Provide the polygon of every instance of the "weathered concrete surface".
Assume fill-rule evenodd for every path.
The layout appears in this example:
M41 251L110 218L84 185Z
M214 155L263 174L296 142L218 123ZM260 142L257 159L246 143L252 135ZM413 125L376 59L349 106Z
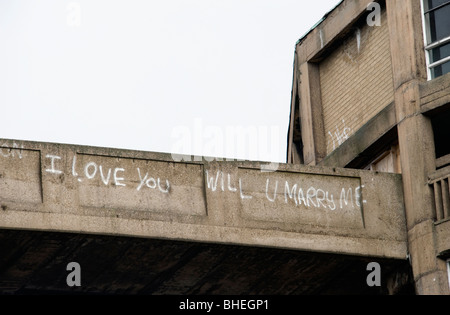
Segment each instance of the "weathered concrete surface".
M243 162L175 162L169 154L165 154L45 143L0 140L0 228L113 235L226 244L248 245L340 254L401 259L407 256L406 233L401 176L390 174L379 174L366 171L281 165L277 172L261 172L261 163Z
M419 85L419 89L421 101L421 112L429 114L431 112L436 111L443 110L449 107L450 101L450 93L448 92L448 88L450 85L450 76L446 75L440 77Z
M302 40L298 42L296 48L298 60L298 65L302 65L305 62L316 62L322 58L325 51L336 42L342 39L349 30L349 26L356 22L363 14L367 13L367 6L374 1L368 0L348 0L337 7L315 28L308 33Z

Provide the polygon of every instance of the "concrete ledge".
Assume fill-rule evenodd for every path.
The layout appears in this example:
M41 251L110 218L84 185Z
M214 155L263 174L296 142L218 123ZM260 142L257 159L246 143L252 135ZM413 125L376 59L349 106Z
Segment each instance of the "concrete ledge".
M317 62L324 52L334 43L346 35L346 30L350 28L363 14L367 13L367 6L374 1L366 0L348 0L341 3L317 26L300 41L297 44L297 53L296 55L298 66L306 62Z
M324 166L333 165L342 167L346 167L350 165L355 168L364 166L365 163L371 163L369 160L378 154L372 151L377 151L377 148L370 148L385 135L389 138L395 138L390 136L389 137L389 132L395 128L397 122L394 103L391 103L339 147L324 159L320 164ZM381 141L384 143L390 145L391 141ZM364 153L367 151L371 151L366 154Z
M437 111L439 111L441 106L448 105L447 108L450 107L450 95L449 91L450 85L450 74L447 74L436 79L420 84L420 88L421 106L422 113L427 113Z
M196 242L251 246L298 250L314 252L352 254L356 256L387 258L405 260L406 256L405 242L379 239L354 238L341 236L306 234L278 231L269 231L262 229L249 229L177 223L176 222L148 221L94 217L46 213L12 212L2 215L2 228L11 229L30 230L30 226L37 231L50 231L100 235L109 235L161 239Z
M407 256L406 233L401 175L383 174L357 170L281 165L273 172L263 172L265 164L258 162L177 162L168 154L9 140L0 140L0 228L131 236L231 244L274 247L332 253L402 259Z

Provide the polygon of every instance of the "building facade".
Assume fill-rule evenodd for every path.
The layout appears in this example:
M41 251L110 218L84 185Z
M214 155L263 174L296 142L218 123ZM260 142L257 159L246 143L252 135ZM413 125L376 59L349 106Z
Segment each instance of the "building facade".
M402 174L408 237L408 258L412 267L415 289L417 294L450 294L450 192L449 188L450 166L450 146L447 139L450 135L450 18L450 0L403 0L389 1L343 0L296 44L287 161L291 164L298 164L361 169Z

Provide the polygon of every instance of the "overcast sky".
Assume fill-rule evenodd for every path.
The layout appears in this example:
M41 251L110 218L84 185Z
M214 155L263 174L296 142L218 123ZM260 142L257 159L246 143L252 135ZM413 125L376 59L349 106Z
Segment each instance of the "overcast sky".
M191 154L279 162L285 162L295 44L322 16L337 4L338 0L303 1L295 0L85 0L72 1L51 0L0 0L0 138L76 144L160 152Z

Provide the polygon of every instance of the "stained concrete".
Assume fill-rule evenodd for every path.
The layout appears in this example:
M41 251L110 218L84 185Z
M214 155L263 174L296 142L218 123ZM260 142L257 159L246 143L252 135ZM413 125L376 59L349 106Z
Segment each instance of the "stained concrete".
M399 259L407 259L406 234L401 176L357 170L281 165L273 172L264 171L264 164L255 162L185 161L176 162L171 155L166 154L46 143L0 140L0 205L0 228L124 236L276 248L349 255Z

